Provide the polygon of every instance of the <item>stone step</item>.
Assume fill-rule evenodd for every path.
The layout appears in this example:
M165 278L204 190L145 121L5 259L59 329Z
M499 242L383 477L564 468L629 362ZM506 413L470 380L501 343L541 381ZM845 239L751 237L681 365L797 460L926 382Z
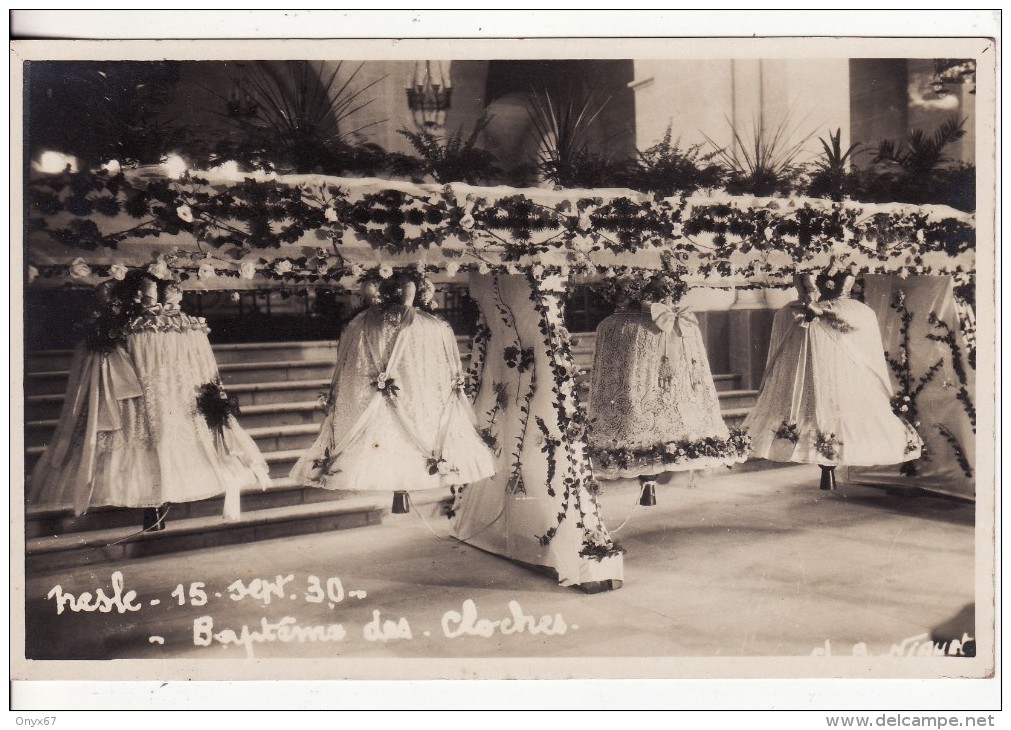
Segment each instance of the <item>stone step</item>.
M244 415L250 406L257 406L261 405L318 402L320 396L328 393L331 383L331 377L306 380L246 383L228 386L228 392L237 397L241 409ZM25 401L26 415L33 421L53 420L58 419L61 413L64 396L64 392L27 396Z
M328 360L332 363L336 353L337 341L306 341L262 343L219 344L213 346L216 361L221 364L293 360Z
M102 506L93 509L77 517L68 509L41 508L29 506L26 510L26 538L84 532L125 527L137 527L142 523L143 509ZM244 490L241 496L241 508L244 512L302 504L336 501L347 498L348 493L300 485L287 478L275 479L267 490L255 488ZM224 497L218 497L189 503L171 505L172 519L184 519L222 515Z
M304 448L264 452L263 456L268 465L271 479L287 478L291 468L304 451ZM36 463L46 448L42 446L31 446L25 449L25 462L26 474L30 474Z
M263 429L310 425L315 433L324 416L322 403L318 400L287 403L270 403L259 405L250 405L243 407L238 420L241 426L248 431L259 430L260 433L267 434ZM32 420L26 423L26 446L44 446L49 442L58 423L58 418ZM279 448L264 442L264 448L271 449Z
M751 407L745 407L743 408L735 408L727 409L722 411L722 416L728 427L740 427L743 423L747 416L751 412Z
M334 340L326 341L301 341L264 343L212 344L216 362L220 365L236 363L267 362L298 360L327 360L332 362L335 356L337 344ZM25 373L37 373L69 370L73 355L73 349L59 349L57 350L40 350L27 353ZM458 337L458 343L462 357L467 357L470 344L470 337Z
M304 451L313 444L320 430L320 425L316 423L307 423L294 425L255 427L246 429L247 434L253 438L261 452L265 454L274 452L291 450Z
M269 452L263 454L264 458L268 465L271 479L285 479L289 476L291 469L304 452L304 448Z
M324 379L328 380L332 378L334 367L333 358L318 358L309 360L281 360L254 362L239 362L219 364L218 368L222 381L226 386L272 382L287 382ZM66 390L69 370L54 370L50 371L26 372L25 381L25 391L27 395L64 394Z
M136 524L68 534L37 536L26 540L26 573L37 575L78 566L121 561L171 553L208 548L379 524L390 508L391 493L381 492L373 495L357 496L342 500L289 505L244 512L237 522L226 522L220 514L174 519L170 510L164 530L142 533ZM411 494L412 512L422 511L429 523L437 517L449 495L440 489Z
M717 391L721 410L725 417L728 412L735 411L742 408L748 410L757 402L758 390L744 389L735 389L731 390Z
M336 348L336 341L290 341L271 343L216 344L212 346L216 361L220 364L239 362L271 361L309 359L333 359ZM29 352L26 359L26 371L31 372L65 370L69 368L73 353L71 349L55 349Z

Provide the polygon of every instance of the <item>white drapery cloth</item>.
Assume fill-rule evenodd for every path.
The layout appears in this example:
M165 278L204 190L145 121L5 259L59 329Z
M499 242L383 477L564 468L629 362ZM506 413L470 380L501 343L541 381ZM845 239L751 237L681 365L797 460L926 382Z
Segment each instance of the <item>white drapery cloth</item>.
M875 313L881 326L884 349L897 358L901 341L901 317L892 305L899 291L903 292L905 308L913 315L909 327L908 367L917 381L936 363L942 363L936 373L916 397L919 425L918 430L926 444L928 456L914 463L915 474L903 475L898 468L866 468L849 470L849 480L858 484L914 487L967 498L975 498L975 429L968 412L957 396L961 385L950 347L926 336L940 333L942 329L928 321L931 313L953 332L966 378L966 387L970 400L975 400L975 372L969 362L951 277L941 276L915 276L904 279L893 276L874 275L866 277L865 300ZM953 445L945 433L957 443L970 467L971 476L960 465ZM892 382L897 384L894 372L890 374ZM966 316L972 316L972 308L967 308Z
M476 432L474 415L462 389L463 381L458 347L451 327L436 317L402 305L372 307L351 321L340 338L327 412L317 440L292 468L291 477L297 481L331 489L390 491L434 488L477 481L495 473L494 457Z

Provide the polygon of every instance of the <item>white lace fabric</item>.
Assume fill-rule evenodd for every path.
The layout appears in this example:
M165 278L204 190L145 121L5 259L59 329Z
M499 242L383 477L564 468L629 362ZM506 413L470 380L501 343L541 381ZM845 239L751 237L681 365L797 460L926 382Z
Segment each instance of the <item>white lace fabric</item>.
M117 355L124 355L132 365L141 393L118 401L116 428L96 429L94 419L100 400L98 379L94 375L108 355L90 351L82 344L75 351L61 417L49 446L32 473L28 494L28 503L53 508L72 507L78 515L95 506L147 507L200 500L228 493L236 497L242 488L269 486L268 468L255 443L232 417L218 441L195 406L199 387L218 378L216 361L206 333L206 325L192 317L171 315L166 326L162 313L149 313L135 321Z
M694 316L681 316L679 326L669 332L661 331L646 312L619 312L605 319L598 327L588 407L590 445L594 449L614 452L647 450L682 441L697 442L707 439L727 440L731 434L721 416L719 401L700 329ZM604 478L625 477L699 468L742 460L739 454L682 459L676 464L667 459L649 460L622 468L595 463L595 471Z

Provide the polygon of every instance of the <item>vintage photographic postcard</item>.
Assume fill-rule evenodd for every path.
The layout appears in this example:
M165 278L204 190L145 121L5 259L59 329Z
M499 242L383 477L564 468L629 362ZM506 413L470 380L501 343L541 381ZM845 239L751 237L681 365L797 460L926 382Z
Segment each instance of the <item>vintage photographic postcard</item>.
M11 570L13 680L987 678L995 672L995 219L997 45L992 38L669 38L167 41L16 41L11 44L12 225L12 391Z

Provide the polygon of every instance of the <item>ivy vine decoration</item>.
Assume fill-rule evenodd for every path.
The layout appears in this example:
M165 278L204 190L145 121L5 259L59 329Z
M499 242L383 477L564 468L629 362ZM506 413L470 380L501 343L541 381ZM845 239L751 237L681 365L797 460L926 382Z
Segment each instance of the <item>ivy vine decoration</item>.
M514 344L504 348L504 356L511 361L510 368L518 369L521 376L526 372L530 373L527 382L524 397L519 396L523 391L522 378L517 382L516 395L520 421L516 439L510 458L510 474L506 488L507 494L521 496L528 495L522 474L522 458L530 415L530 406L537 387L537 375L533 365L533 349L523 347L517 333L516 315L504 299L499 277L494 277L493 282L493 303L506 330L512 333ZM496 394L496 398L501 399L502 409L506 407L504 386L502 391ZM525 362L527 368L519 368Z
M534 352L533 348L520 348L516 346L510 346L504 349L503 354L507 367L518 369L520 373L524 373L533 367L534 361Z
M970 394L968 384L968 375L964 366L962 352L957 339L956 332L944 321L937 317L935 312L931 312L928 316L928 322L939 331L926 334L928 339L945 345L949 349L953 369L957 379L956 396L969 419L974 433L976 432L976 409ZM943 384L948 387L948 381Z
M495 399L491 408L486 415L486 425L479 430L479 434L488 447L494 451L497 457L501 451L501 446L494 428L497 418L500 413L504 412L508 401L508 387L506 383L497 381L493 383L493 391L495 395Z
M964 474L968 478L972 478L974 473L973 469L961 444L952 431L942 424L937 424L938 431L952 449L955 456L956 460Z
M482 375L491 338L491 331L488 327L482 312L479 316L475 332L471 343L469 360L467 369L465 373L465 391L468 397L472 401L476 398L481 386Z
M584 533L584 548L588 541L598 559L620 554L621 550L611 539L604 528L596 495L599 489L588 463L589 450L585 412L580 404L574 378L576 372L572 352L572 340L564 325L561 302L557 292L548 291L546 282L531 272L530 279L533 291L533 304L539 316L538 325L545 347L550 354L549 365L552 387L552 402L561 431L558 435L547 423L540 419L537 424L540 431L551 477L547 485L548 495L561 499L555 522L538 539L542 546L549 546L568 514L570 505L574 503L578 517L575 527ZM564 455L566 467L561 476L561 494L557 495L553 482L558 474L558 454Z
M927 385L932 382L943 365L943 358L939 358L919 378L913 375L908 354L910 350L910 327L914 317L905 305L905 292L899 288L889 306L899 315L899 343L897 355L892 355L890 351L885 351L886 362L895 376L898 386L891 400L891 404L894 414L912 425L915 429L920 430L920 421L917 398ZM907 476L915 476L918 472L917 461L908 461L901 465L899 472ZM922 463L930 459L929 451L923 447L919 461Z

